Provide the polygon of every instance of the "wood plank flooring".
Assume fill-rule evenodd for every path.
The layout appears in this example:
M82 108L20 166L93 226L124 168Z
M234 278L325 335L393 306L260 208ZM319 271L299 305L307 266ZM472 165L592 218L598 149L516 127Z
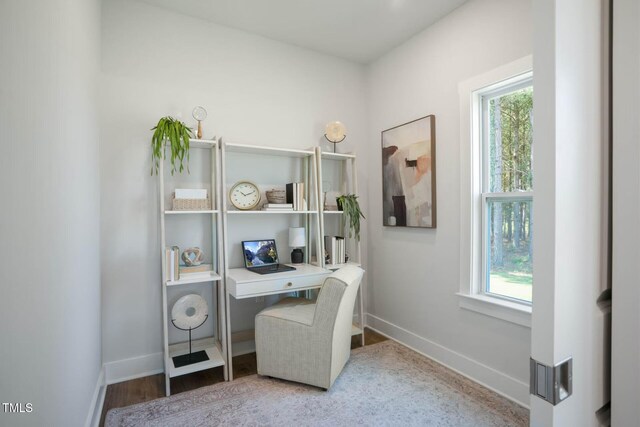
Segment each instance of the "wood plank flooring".
M165 396L164 374L159 374L110 385L107 387L100 425L103 427L107 411L112 408L122 407L151 400ZM223 368L219 367L171 379L171 390L173 394L191 390L223 381ZM254 352L244 355L233 357L233 364L234 378L238 378L256 373L256 356ZM369 345L384 341L388 339L365 327L365 344ZM361 346L359 335L358 337L352 337L352 349Z

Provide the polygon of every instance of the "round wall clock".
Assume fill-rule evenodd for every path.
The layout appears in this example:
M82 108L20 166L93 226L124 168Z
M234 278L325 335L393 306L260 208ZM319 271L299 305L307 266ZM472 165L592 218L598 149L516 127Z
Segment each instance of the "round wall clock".
M254 184L248 181L240 181L234 184L229 192L229 199L232 205L238 209L243 210L251 210L258 206L261 199L260 189Z

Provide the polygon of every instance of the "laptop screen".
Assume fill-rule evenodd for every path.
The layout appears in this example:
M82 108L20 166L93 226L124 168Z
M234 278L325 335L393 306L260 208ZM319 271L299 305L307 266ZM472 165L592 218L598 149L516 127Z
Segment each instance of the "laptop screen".
M245 267L248 268L260 266L278 264L278 257L275 240L271 239L272 240L264 240L244 241L242 242L244 257Z

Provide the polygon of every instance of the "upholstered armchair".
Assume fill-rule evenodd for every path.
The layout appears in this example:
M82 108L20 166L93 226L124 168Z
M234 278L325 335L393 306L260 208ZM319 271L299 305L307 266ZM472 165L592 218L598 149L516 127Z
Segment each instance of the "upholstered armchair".
M341 372L350 355L353 310L357 293L364 271L359 267L348 265L335 272L326 278L320 291L316 302L298 298L287 298L275 305L267 308L256 315L255 332L258 374L304 383L323 388L329 389Z

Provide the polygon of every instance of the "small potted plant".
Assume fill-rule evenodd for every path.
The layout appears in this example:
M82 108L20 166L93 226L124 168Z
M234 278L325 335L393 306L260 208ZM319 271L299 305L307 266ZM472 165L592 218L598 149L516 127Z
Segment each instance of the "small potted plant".
M342 213L347 216L349 228L349 237L355 236L357 240L360 240L360 217L366 219L361 210L357 198L359 197L353 194L346 195L343 195L336 198L338 209L344 212Z
M193 131L184 123L172 117L168 116L160 119L157 125L151 129L155 131L152 138L152 167L151 174L158 173L159 164L165 157L165 145L168 141L171 151L171 174L173 175L176 170L181 173L184 168L183 163L186 157L187 172L188 171L189 153L189 142L193 135Z

